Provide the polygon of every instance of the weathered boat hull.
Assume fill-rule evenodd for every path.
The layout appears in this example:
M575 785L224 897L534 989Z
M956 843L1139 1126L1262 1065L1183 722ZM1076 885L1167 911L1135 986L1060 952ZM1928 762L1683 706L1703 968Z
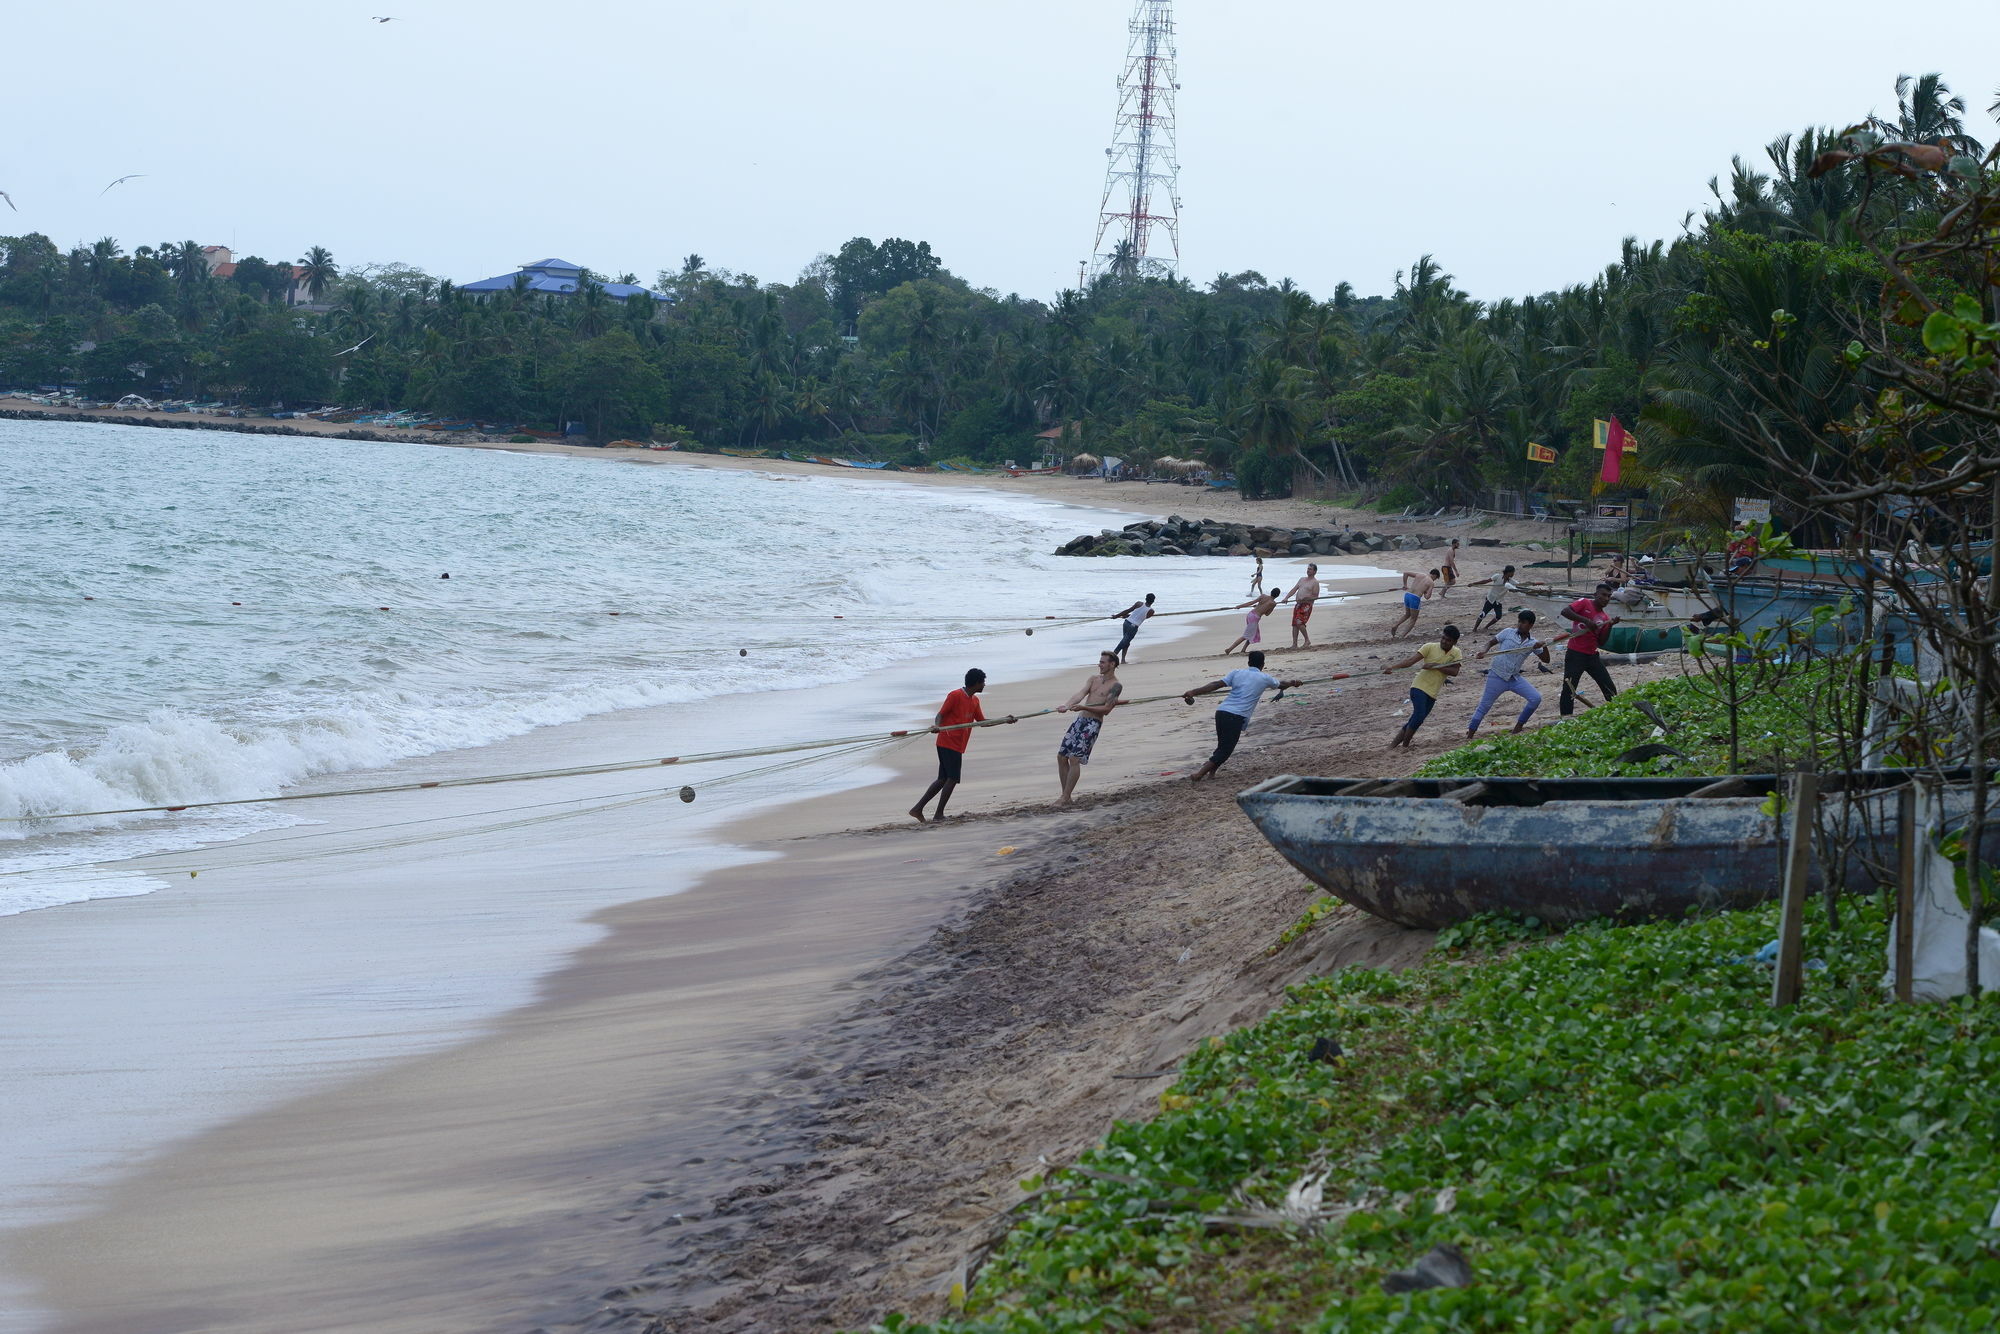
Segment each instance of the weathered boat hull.
M1636 607L1614 602L1607 609L1607 613L1623 624L1643 626L1677 626L1685 623L1692 610L1703 609L1684 591L1648 589L1649 603ZM1535 611L1539 622L1559 630L1571 628L1560 613L1585 593L1584 589L1544 592L1518 592L1507 594L1504 600L1509 612L1522 607Z
M1239 793L1238 802L1258 829L1295 868L1336 896L1400 926L1437 929L1483 912L1506 911L1561 924L1601 918L1648 919L1751 906L1778 893L1782 845L1778 823L1763 807L1779 778L1746 775L1747 795L1723 798L1689 797L1713 778L1485 780L1487 805L1436 796L1473 780L1411 780L1419 795L1387 797L1334 795L1359 780L1280 776ZM1868 889L1875 879L1867 864L1889 865L1894 840L1893 793L1858 790L1836 797L1855 850L1841 877L1849 888ZM1857 778L1856 789L1891 786L1895 774ZM2000 858L2000 826L1984 840L1990 857Z

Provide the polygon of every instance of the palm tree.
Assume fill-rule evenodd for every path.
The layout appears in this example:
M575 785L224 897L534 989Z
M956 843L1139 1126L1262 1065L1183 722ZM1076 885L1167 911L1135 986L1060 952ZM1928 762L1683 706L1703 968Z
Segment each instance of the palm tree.
M574 300L573 327L580 338L587 339L595 338L608 330L611 322L608 300L601 285L587 279Z
M1895 80L1898 114L1894 123L1875 117L1874 122L1884 133L1908 143L1945 144L1965 151L1978 152L1978 144L1966 138L1962 117L1967 107L1963 98L1953 95L1940 74L1933 72L1914 78L1906 73Z
M1295 455L1304 441L1304 429L1307 417L1305 372L1268 357L1259 364L1243 400L1233 417L1244 444L1266 450L1276 455Z
M122 249L115 237L105 236L91 244L89 255L94 278L100 278L116 259L122 255Z
M173 255L171 266L177 283L184 289L209 281L210 273L200 244L192 240L186 240L170 248Z
M297 263L303 270L302 277L311 301L316 304L320 302L326 290L339 277L339 271L332 255L322 246L314 245Z
M637 338L644 339L656 312L654 298L643 292L628 295L619 313L627 329Z

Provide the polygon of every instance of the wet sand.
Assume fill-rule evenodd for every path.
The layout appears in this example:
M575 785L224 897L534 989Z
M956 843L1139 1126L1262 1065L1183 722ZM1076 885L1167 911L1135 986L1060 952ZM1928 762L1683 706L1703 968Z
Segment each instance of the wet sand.
M1412 752L1382 752L1407 683L1401 674L1309 689L1263 708L1221 783L1176 783L1212 745L1211 699L1114 714L1072 811L1053 807L1056 719L977 734L953 822L920 827L901 815L931 772L926 746L899 752L892 781L756 815L716 837L782 857L713 874L691 891L598 913L610 933L542 982L537 998L476 1040L366 1075L196 1137L108 1189L88 1216L18 1234L10 1257L67 1334L554 1330L791 1329L934 1301L1010 1201L1011 1181L1094 1140L1114 1117L1141 1112L1159 1086L1110 1076L1167 1065L1191 1042L1262 1012L1301 971L1349 958L1391 963L1420 954L1425 936L1340 920L1271 960L1262 951L1315 895L1240 819L1230 794L1276 771L1401 773L1456 741L1466 693L1457 692ZM1313 624L1326 649L1272 655L1279 676L1372 667L1404 652L1381 642L1393 598L1324 606ZM1186 689L1230 666L1211 656L1241 623L1219 616L1197 638L1165 647L1140 636L1127 693ZM994 689L988 716L1040 707L1069 694L1082 671ZM616 846L602 860L644 864L644 839ZM1447 609L1466 616L1476 603L1462 592Z

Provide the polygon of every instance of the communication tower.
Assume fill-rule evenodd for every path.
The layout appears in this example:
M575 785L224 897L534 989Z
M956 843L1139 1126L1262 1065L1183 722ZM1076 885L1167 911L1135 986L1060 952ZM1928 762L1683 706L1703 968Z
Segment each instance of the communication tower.
M1137 276L1174 277L1179 264L1179 209L1176 128L1177 61L1171 0L1137 0L1129 26L1128 52L1119 82L1119 105L1112 146L1107 149L1107 174L1091 264L1092 274L1118 273Z

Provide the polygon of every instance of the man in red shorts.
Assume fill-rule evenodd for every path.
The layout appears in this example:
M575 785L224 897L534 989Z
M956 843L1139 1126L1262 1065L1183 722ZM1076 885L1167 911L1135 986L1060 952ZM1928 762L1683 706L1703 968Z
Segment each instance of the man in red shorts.
M1294 649L1312 647L1307 627L1314 605L1320 595L1321 589L1317 576L1318 565L1309 563L1304 577L1300 579L1286 595L1284 601L1294 601L1295 605L1291 620Z

